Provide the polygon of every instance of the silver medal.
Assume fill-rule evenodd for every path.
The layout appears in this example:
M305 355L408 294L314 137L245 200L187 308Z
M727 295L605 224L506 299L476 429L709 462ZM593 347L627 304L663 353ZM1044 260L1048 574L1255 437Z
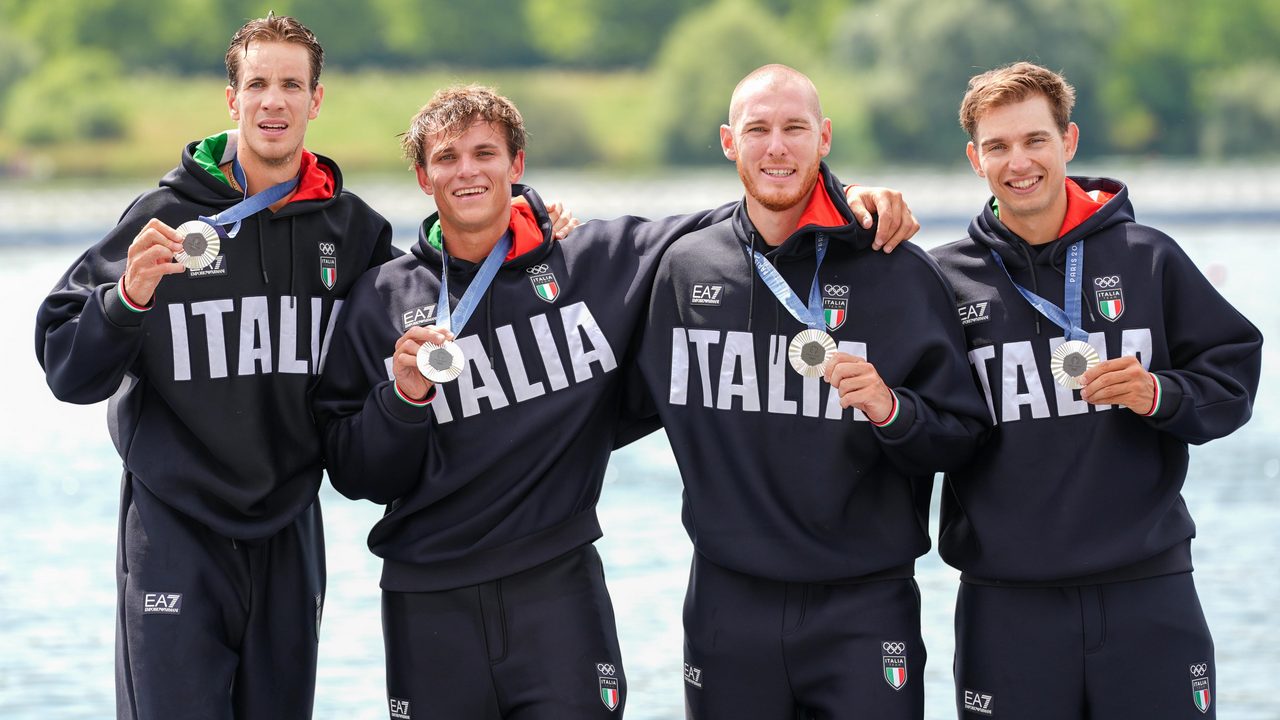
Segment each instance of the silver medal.
M200 220L192 220L182 224L175 229L181 240L183 249L175 254L176 261L182 264L190 270L200 270L210 265L218 255L220 250L220 242L219 237L212 226Z
M1052 375L1058 384L1069 389L1076 390L1082 387L1080 379L1085 372L1099 364L1100 358L1095 349L1086 342L1075 340L1063 342L1052 352L1050 367Z
M454 380L461 374L465 361L465 357L459 346L454 341L445 341L442 346L427 342L422 344L416 356L417 366L421 374L427 379L434 383L446 383Z
M801 332L791 340L788 350L788 358L794 370L803 376L813 378L822 376L827 363L836 352L837 347L832 337L823 331L809 329Z

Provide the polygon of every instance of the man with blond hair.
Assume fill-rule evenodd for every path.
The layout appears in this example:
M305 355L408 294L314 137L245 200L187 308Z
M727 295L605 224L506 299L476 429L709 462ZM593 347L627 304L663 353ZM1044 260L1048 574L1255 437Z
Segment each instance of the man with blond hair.
M939 545L942 558L962 572L956 612L955 700L959 718L1012 717L1046 720L1164 720L1215 717L1213 643L1193 583L1190 542L1196 529L1180 492L1188 469L1188 446L1225 436L1248 421L1259 378L1262 337L1255 327L1222 298L1171 237L1135 221L1126 185L1114 179L1067 176L1081 133L1070 117L1075 91L1060 74L1023 61L972 77L959 112L971 164L993 195L970 224L968 238L933 251L956 290L969 353L995 427L972 463L949 473L945 480Z
M303 149L304 133L321 108L323 51L312 32L291 17L268 16L245 24L234 36L226 54L228 111L237 128L187 145L179 166L131 205L113 231L78 258L38 311L36 349L51 389L62 401L92 403L111 398L109 427L124 464L119 522L116 684L118 718L308 718L312 713L319 632L326 580L322 522L317 494L322 475L320 443L312 421L308 393L324 361L333 322L349 288L366 269L392 257L390 226L343 185L334 161Z

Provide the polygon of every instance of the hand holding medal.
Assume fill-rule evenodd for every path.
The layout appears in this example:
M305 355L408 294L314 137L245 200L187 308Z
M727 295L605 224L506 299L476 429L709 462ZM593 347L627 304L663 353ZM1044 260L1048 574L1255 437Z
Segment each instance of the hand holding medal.
M863 358L845 353L835 353L828 364L824 377L839 393L841 408L853 407L863 412L868 418L878 423L884 421L893 413L894 407L893 395L872 364Z
M433 383L439 382L422 369L424 359L430 369L432 362L432 354L442 352L451 359L451 355L443 348L447 346L457 346L452 342L454 338L452 333L438 326L431 325L410 327L397 341L393 355L392 370L397 385L402 393L411 400L420 401L426 397ZM444 359L437 356L435 360L437 364L443 364Z
M159 283L165 275L183 272L185 267L172 261L181 247L180 236L175 230L158 219L151 218L130 244L126 254L126 268L121 280L119 289L134 305L145 306L150 304Z
M1091 369L1081 378L1083 387L1081 398L1093 405L1122 405L1141 415L1152 416L1158 408L1160 386L1154 375L1143 368L1139 360L1133 356L1122 357L1102 362Z

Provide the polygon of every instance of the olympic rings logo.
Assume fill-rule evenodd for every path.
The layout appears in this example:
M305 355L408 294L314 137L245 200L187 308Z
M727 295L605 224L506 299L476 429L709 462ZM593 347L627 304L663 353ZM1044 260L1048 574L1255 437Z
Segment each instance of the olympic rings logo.
M614 664L604 663L597 663L596 668L599 673L606 676L614 676L616 671Z
M546 273L550 271L549 265L545 264L540 264L538 265L530 266L525 270L531 275L535 274Z
M1117 286L1120 282L1120 278L1116 275L1111 276L1094 278L1094 284L1100 288L1109 288Z
M824 290L827 295L835 297L843 297L848 294L850 289L849 286L843 285L838 285L828 284L824 286Z
M905 643L901 642L882 642L882 648L885 653L891 655L902 655L905 650Z
M1190 664L1190 672L1193 677L1203 677L1207 672L1207 663Z
M336 246L332 243L323 243L319 243L320 252L325 255L334 255L336 251Z

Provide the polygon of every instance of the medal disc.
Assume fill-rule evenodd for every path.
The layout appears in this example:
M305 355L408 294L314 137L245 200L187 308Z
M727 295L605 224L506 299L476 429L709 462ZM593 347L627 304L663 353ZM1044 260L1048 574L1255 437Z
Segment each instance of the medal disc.
M175 260L191 270L200 270L210 265L219 254L220 242L218 235L212 226L200 220L192 220L182 224L175 229L182 240L183 249L175 254Z
M1087 343L1073 340L1065 342L1057 347L1052 353L1050 368L1055 381L1061 386L1074 390L1081 388L1080 377L1088 370L1099 364L1100 358L1095 349Z
M810 329L801 332L795 336L789 344L788 357L793 369L801 375L814 378L822 376L827 362L835 353L837 349L836 345L831 336L824 332Z
M465 357L459 346L454 341L447 341L442 345L438 345L428 342L421 345L416 357L418 369L425 378L435 383L446 383L455 379L461 374L465 361Z

